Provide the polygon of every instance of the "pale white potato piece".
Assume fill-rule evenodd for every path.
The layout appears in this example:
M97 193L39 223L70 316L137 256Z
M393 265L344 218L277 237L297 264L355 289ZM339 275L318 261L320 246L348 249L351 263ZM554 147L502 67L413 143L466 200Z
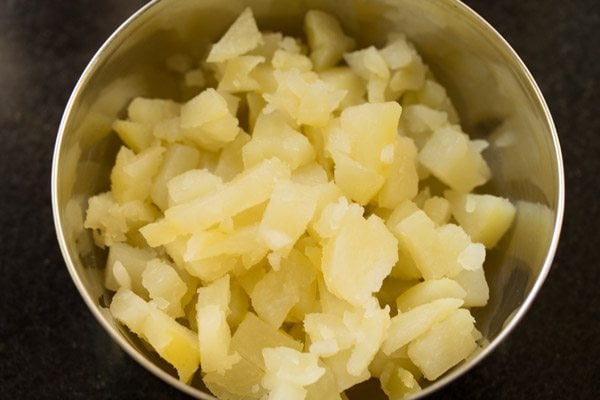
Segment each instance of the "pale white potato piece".
M153 203L157 205L162 210L166 209L169 205L168 182L174 177L194 168L198 165L200 158L200 153L195 149L191 147L176 143L168 147L164 155L162 164L153 182L150 197Z
M408 354L410 358L421 370L425 378L431 381L436 379L449 369L463 360L467 357L476 349L477 345L473 335L474 325L474 320L468 310L461 309L453 312L450 316L434 325L429 331L409 344L408 349Z
M432 174L455 190L462 192L468 192L488 181L490 177L489 167L472 141L470 141L467 135L452 127L438 129L428 141L418 155L419 160Z
M205 169L188 169L188 170L168 180L167 185L168 207L172 207L176 205L186 203L205 196L214 192L222 186L223 182L221 178Z
M516 211L515 207L508 200L504 198L486 194L482 195L478 194L463 194L451 191L446 191L445 196L451 203L452 214L465 231L470 236L473 241L483 243L486 248L493 248L498 242L512 224Z
M399 312L406 312L414 308L423 304L429 303L435 300L446 298L453 298L465 300L467 293L460 284L453 280L447 278L443 278L438 280L429 280L421 282L411 287L402 293L396 300L397 307Z
M252 168L248 169L226 184L221 189L203 198L173 207L165 211L166 218L180 234L191 233L208 228L217 223L263 202L269 198L277 182L283 179L289 179L290 171L288 165L276 159L271 159L264 161Z
M125 325L134 333L149 343L159 355L176 369L180 380L187 384L199 366L200 360L200 353L196 334L178 323L162 311L147 303L128 289L120 289L113 298L110 307L111 314L119 321Z
M407 312L401 313L391 319L391 324L388 333L388 335L383 344L382 349L385 354L389 355L406 345L424 333L437 322L442 320L447 317L460 307L464 302L459 299L449 298L447 299L439 299L413 308Z
M305 231L315 212L319 193L311 187L290 181L282 180L276 184L266 209L258 232L263 241L267 244L270 249L274 251L284 250L283 255L293 247L295 243Z
M346 93L339 105L339 109L344 109L350 106L357 105L365 102L366 87L364 81L350 68L345 66L341 66L324 70L319 73L319 78L326 83L331 86Z
M180 126L184 136L202 148L211 151L215 151L223 147L228 143L234 140L240 131L237 118L235 117L230 108L235 106L235 104L231 104L232 98L211 88L208 88L184 104L181 109Z
M309 163L313 161L315 157L315 153L308 139L297 130L291 127L284 115L279 112L274 112L267 114L263 111L258 117L256 121L251 140L246 143L242 148L242 156L245 168L249 168L258 164L264 160L275 157L287 163L292 170Z
M343 54L352 50L355 46L355 40L345 35L337 19L319 10L309 10L306 14L304 22L304 28L311 51L310 56L316 71L320 71L335 66L341 59Z
M111 173L111 190L114 197L119 203L123 203L137 200L144 201L148 199L152 188L153 180L159 171L163 160L165 149L160 146L149 147L136 155L130 150L123 145L117 155L116 161Z
M250 76L251 71L259 64L265 61L264 57L247 55L248 56L239 56L231 59L226 62L223 72L223 75L219 82L217 89L220 91L231 92L229 93L247 92L257 90L260 86L258 82Z
M153 126L164 120L166 120L178 116L180 111L181 105L169 99L153 99L138 97L133 99L128 108L128 116L131 121Z
M460 284L467 294L464 298L464 307L482 307L486 305L489 299L489 289L483 268L478 268L474 270L463 270L457 275L453 277L453 280Z
M302 294L307 291L311 284L316 279L316 271L305 256L296 250L292 250L289 256L281 260L281 265L279 269L270 271L255 284L251 293L251 297L252 305L258 316L276 328L280 327L293 307L300 302Z
M383 222L379 217L373 215L366 219L361 217L349 219L340 229L338 233L325 244L323 249L322 270L328 289L333 293L352 304L360 306L371 297L372 293L379 290L384 279L390 272L398 258L397 249L397 241L394 237L386 228Z
M127 120L117 120L113 123L112 127L117 133L119 137L127 147L138 153L151 145L154 139L153 134L153 129L151 125Z
M262 381L263 387L272 390L277 389L279 385L304 387L316 382L325 372L325 368L318 366L319 357L310 353L303 353L291 348L285 347L276 347L274 348L264 348L262 352L265 363L265 375ZM283 400L289 397L275 397ZM305 390L301 391L306 394Z
M229 275L227 275L222 278L214 282L210 285L198 289L198 298L196 308L196 313L200 355L200 361L203 372L217 372L222 374L236 363L240 361L241 357L236 353L230 353L229 349L231 340L231 334L227 319L229 312L229 304L231 295Z
M115 200L111 192L107 192L91 197L88 202L88 210L84 223L84 227L88 229L92 229L95 243L101 247L114 245L116 243L127 241L129 235L140 227L156 219L159 214L155 207L147 203L136 200L120 204Z
M256 48L261 43L261 34L258 29L251 8L247 7L240 15L216 44L214 44L207 58L207 62L213 63L218 62L222 62L244 54Z
M433 196L424 201L423 210L436 225L439 226L446 224L450 221L451 213L450 202L445 198L437 196ZM471 238L476 241L472 236Z
M120 264L125 270L130 280L130 284L127 288L132 290L138 295L145 298L148 294L142 284L142 275L148 261L152 260L156 257L156 253L153 249L147 248L137 248L124 243L116 243L110 246L106 263L105 278L105 287L110 290L116 291L121 287L116 278L114 269L116 264Z
M380 190L377 196L377 204L381 207L392 209L399 205L402 201L414 198L418 190L418 183L417 164L416 160L417 154L417 150L412 140L406 137L396 137L393 149L393 161L390 168L390 173Z
M149 298L153 301L157 308L163 311L172 318L178 318L184 316L182 300L188 289L185 283L180 277L177 271L170 265L161 259L155 258L147 262L142 274L142 284L149 294Z

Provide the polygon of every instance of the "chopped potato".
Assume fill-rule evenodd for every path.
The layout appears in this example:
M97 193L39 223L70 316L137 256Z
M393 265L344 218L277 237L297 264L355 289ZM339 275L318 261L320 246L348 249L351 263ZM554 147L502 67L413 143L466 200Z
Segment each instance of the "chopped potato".
M98 247L109 247L103 285L114 294L110 307L111 315L174 367L181 381L188 383L201 377L209 390L221 400L273 399L346 400L344 391L373 377L390 399L401 399L419 392L425 380L435 380L474 353L481 338L470 309L487 305L490 296L485 267L486 250L495 246L511 227L517 210L507 198L472 191L492 179L485 157L486 141L471 139L460 127L458 115L444 87L438 83L407 36L392 32L384 46L359 48L335 17L317 9L308 11L303 24L307 43L279 32L260 32L252 11L248 6L200 60L178 52L162 63L180 80L176 89L185 101L136 97L112 127L121 142L110 177L110 191L89 198L85 223Z

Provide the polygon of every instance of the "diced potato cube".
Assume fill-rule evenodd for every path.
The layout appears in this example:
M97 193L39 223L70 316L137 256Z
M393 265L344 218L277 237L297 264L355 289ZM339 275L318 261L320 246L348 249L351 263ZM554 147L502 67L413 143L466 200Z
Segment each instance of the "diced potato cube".
M380 379L381 388L390 399L400 399L412 394L416 393L421 390L421 388L417 380L410 371L406 369L394 362L389 362L384 368L381 374Z
M230 312L227 317L227 321L230 327L235 330L244 318L246 313L247 313L250 305L249 297L244 290L235 280L231 282L230 288L231 296L229 304L229 308Z
M165 153L163 162L154 180L151 193L151 199L159 208L163 210L167 208L169 204L169 200L167 184L172 178L179 175L184 172L194 168L198 165L200 154L196 149L180 144L174 144L168 147Z
M107 246L111 246L116 243L127 241L127 234L155 219L158 215L157 210L151 205L138 200L120 204L115 201L111 192L107 192L89 198L87 215L84 224L84 228L93 229L94 239L97 245L102 247Z
M489 297L489 288L485 276L484 270L481 267L473 270L464 270L452 278L459 283L461 287L465 290L466 294L464 298L464 307L482 307L487 304Z
M374 170L367 167L343 153L334 154L335 165L334 178L337 185L343 192L350 199L364 205L368 204L369 202L385 184L385 178L380 174Z
M297 169L293 173L291 179L292 182L303 185L312 187L321 185L325 185L329 183L328 175L325 169L317 162L313 162Z
M217 92L214 88L210 88L205 90L195 97L185 103L181 109L181 114L180 125L185 136L201 147L210 150L216 150L235 139L240 130L238 124L237 118L232 114L227 100L222 93Z
M322 270L328 289L336 295L354 305L360 306L371 298L372 293L379 290L384 279L390 272L398 258L397 241L385 226L383 222L379 217L372 215L368 219L358 218L353 218L343 225L336 236L327 241L323 249Z
M254 91L260 87L258 82L250 76L251 71L259 64L265 61L264 57L246 55L248 56L240 56L230 59L226 62L222 77L218 85L218 90L233 93Z
M405 134L413 139L419 149L423 148L427 141L435 131L443 127L448 124L447 113L433 109L421 104L414 104L403 107L403 111L400 120L400 124Z
M215 396L222 400L235 400L262 399L266 391L261 385L261 381L264 374L264 371L256 365L242 358L223 374L216 372L211 372L204 375L203 380L206 385Z
M385 157L385 152L393 148L397 134L397 128L402 108L395 102L375 104L365 104L346 108L341 115L341 129L348 137L351 148L351 155L353 159L385 176L384 171L388 169L392 159Z
M361 376L366 370L368 373L368 366L372 361L387 335L390 324L389 308L379 309L377 306L372 308L353 313L348 313L344 315L344 323L354 335L354 344L351 355L347 363L347 369L350 374L354 376Z
M155 125L152 131L152 135L156 138L162 141L169 143L182 142L186 142L182 132L180 125L180 116L169 119L166 119L162 121Z
M284 180L276 184L264 214L258 233L271 250L284 250L286 252L293 247L295 243L305 231L314 214L316 207L319 193L308 186Z
M310 59L306 56L302 54L293 53L280 49L274 53L272 60L272 64L275 69L281 70L285 70L296 69L302 72L307 72L312 70L312 64Z
M143 272L146 267L146 263L156 257L155 251L149 248L139 248L133 247L125 243L116 243L110 246L106 265L105 280L105 284L106 288L113 291L117 291L120 286L115 276L115 264L118 263L125 269L130 279L130 286L127 288L132 290L141 297L146 297L147 293L142 284L142 276Z
M233 141L225 146L220 153L218 161L214 171L217 176L221 177L223 181L228 182L244 170L244 165L242 155L242 149L252 138L246 133L242 131Z
M320 80L314 72L301 72L295 68L287 71L275 70L274 75L277 83L277 87L274 93L263 95L269 107L284 112L299 125L307 125L317 127L325 126L330 119L333 111L337 109L346 92L333 87Z
M318 381L306 387L306 400L342 400L340 394L337 389L337 385L333 373L321 362L318 364L325 369L325 372Z
M244 164L247 169L258 164L264 160L269 158L276 157L288 164L292 170L309 163L315 159L315 153L310 143L307 138L288 124L284 116L277 112L266 114L263 111L258 117L253 133L252 139L242 147L242 153Z
M341 59L344 53L352 50L355 45L355 41L351 38L345 35L338 21L332 16L320 10L310 10L305 14L304 28L311 51L310 56L316 70L319 71L335 66Z
M370 378L370 374L368 368L358 376L354 376L348 372L347 365L352 353L350 349L347 349L336 354L336 355L323 359L323 362L329 371L330 370L334 376L338 392L342 392L357 384L365 381Z
M263 355L266 367L265 374L262 380L263 387L270 391L268 398L275 400L302 400L306 398L307 391L303 388L318 381L326 370L318 365L318 356L308 353L302 353L296 350L285 347L263 348Z
M464 300L467 294L465 290L456 281L446 278L436 280L429 280L421 282L413 286L400 295L396 300L397 306L399 312L406 312L416 307L439 299L448 298L454 298Z
M201 359L201 365L203 372L218 372L222 374L240 360L240 356L236 353L230 354L229 350L231 339L231 334L229 326L227 323L227 314L229 313L230 291L229 276L227 275L208 286L199 288L198 291L198 299L196 307L199 344Z
M142 284L149 294L150 299L152 299L157 308L163 311L172 318L178 318L184 316L182 300L187 291L187 286L173 267L161 259L156 258L148 262L142 274Z
M426 79L424 83L416 93L416 101L429 107L443 111L447 113L449 122L452 124L459 124L459 119L458 114L446 92L445 88L437 82L431 79Z
M474 320L468 310L455 310L449 317L444 320L437 323L426 333L409 344L408 349L408 354L410 358L422 371L426 379L431 381L436 379L449 369L463 360L468 356L476 349L477 345L472 333L474 328Z
M128 116L131 121L153 126L164 120L170 119L178 116L181 108L180 104L168 99L152 99L137 97L129 104L128 111Z
M153 179L159 171L163 158L164 148L160 146L156 146L148 148L136 155L130 150L123 146L119 151L117 155L116 161L111 173L111 188L113 196L119 203L123 203L136 200L145 201L149 196L151 191Z
M183 266L189 274L200 279L203 283L210 283L222 277L226 274L232 271L239 266L239 260L235 257L224 255L223 256L187 262L184 262Z
M375 103L384 102L386 89L390 76L390 71L385 61L374 46L370 47L350 53L344 54L344 58L355 73L367 81L367 95L369 103Z
M391 324L388 331L388 335L383 344L382 349L385 354L389 355L406 345L424 333L437 322L442 320L450 315L462 305L463 301L459 299L449 298L447 299L440 299L415 307L408 311L399 314L391 319Z
M289 179L290 171L288 165L276 159L266 160L252 168L248 169L226 184L221 189L203 198L173 207L165 211L165 216L181 234L197 232L210 227L223 220L261 203L269 198L277 182L282 179Z
M438 279L448 274L449 264L445 257L446 253L444 244L440 242L434 223L423 211L419 210L402 219L399 223L391 226L388 224L390 229L398 239L399 244L399 248L413 260L417 268L422 274L425 279Z
M354 343L354 337L353 333L349 331L341 316L324 313L314 313L306 315L303 324L305 330L310 339L310 345L309 349L311 353L324 357L329 357L334 355L343 350L350 348Z
M294 340L287 334L260 319L253 312L248 312L236 331L232 338L231 345L231 350L237 352L246 360L264 370L265 368L262 352L263 348L276 347L288 347L300 351L302 350L302 344Z
M413 59L416 54L416 52L411 44L407 40L405 36L401 34L399 34L389 36L386 46L379 51L380 55L385 61L387 65L391 70L395 70L407 66Z
M495 246L511 225L515 215L515 208L507 199L491 195L467 194L463 194L451 191L447 191L444 196L450 201L452 209L452 214L461 226L474 242L483 243L487 249Z
M377 196L377 204L381 207L392 209L398 206L402 201L414 198L418 191L418 183L419 179L417 174L416 165L417 150L412 140L405 137L397 137L394 146L393 161L389 175L382 187Z
M138 153L150 146L154 139L152 132L152 128L150 125L126 120L116 120L113 125L113 128L117 133L119 137L125 144L127 146L135 152Z
M169 207L189 202L196 199L201 198L209 194L214 192L222 186L222 182L221 178L205 169L190 169L170 179L167 184L168 200Z
M329 69L319 72L319 78L329 85L338 90L346 91L346 95L341 101L339 105L340 110L352 106L357 105L365 101L364 97L366 93L366 86L362 79L349 67L342 66Z
M207 58L207 62L212 63L225 61L236 57L251 51L259 45L261 41L261 34L258 29L251 8L247 7L239 16L217 43L214 44Z
M484 246L479 243L472 243L469 237L460 226L452 224L447 224L437 228L439 240L445 245L446 254L448 265L448 276L453 277L463 269L468 270L474 270L482 267L486 255Z
M294 305L296 305L300 300L302 293L308 289L316 277L316 272L309 261L303 254L296 250L292 250L288 257L284 258L281 262L281 268L277 271L269 271L254 287L251 294L252 305L257 314L264 320L276 328L279 328Z
M208 231L201 231L193 234L187 243L187 247L183 257L186 262L193 261L204 260L222 256L239 256L245 268L249 268L256 264L267 254L268 250L266 246L261 240L258 234L259 230L258 225L249 225L251 226L242 227L229 233L223 232L217 229Z
M440 226L448 223L451 215L450 208L450 203L445 198L434 196L425 201L423 205L423 210L436 225Z
M120 289L113 298L110 307L111 314L136 334L147 341L161 357L175 367L182 382L189 382L200 364L200 353L196 334L178 323L166 314L147 303L128 289Z
M437 129L427 142L419 154L418 158L421 163L430 170L432 174L455 190L462 192L469 192L474 188L483 184L490 178L490 171L488 165L469 139L467 135L452 127Z
M265 259L265 261L258 264L242 274L237 277L240 286L244 289L245 293L249 296L251 295L257 283L266 275L267 271L268 264Z

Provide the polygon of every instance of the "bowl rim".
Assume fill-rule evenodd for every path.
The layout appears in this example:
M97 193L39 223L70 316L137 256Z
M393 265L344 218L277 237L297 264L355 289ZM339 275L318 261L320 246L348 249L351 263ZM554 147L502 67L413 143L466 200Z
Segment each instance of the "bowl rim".
M505 57L511 60L519 70L526 82L531 93L543 111L552 142L557 170L556 212L553 225L553 234L547 254L531 289L521 304L511 316L498 335L484 348L473 357L454 367L440 378L422 390L407 398L417 399L427 396L452 382L477 365L493 351L513 330L529 309L550 271L557 248L563 222L565 194L564 168L560 144L556 128L547 104L540 89L525 64L503 36L488 22L470 7L459 0L446 0L451 7L455 7L475 24L479 25L490 41L495 41ZM214 396L188 384L182 382L146 358L139 352L109 323L85 288L69 252L61 222L61 213L58 202L58 188L60 156L65 131L71 115L75 102L106 54L115 48L116 39L147 11L161 3L161 0L151 0L136 11L117 27L95 53L80 76L70 96L62 116L58 131L53 154L51 177L51 194L53 217L58 243L69 273L76 287L87 306L101 326L123 350L139 364L158 378L181 391L195 398L206 400L217 400Z

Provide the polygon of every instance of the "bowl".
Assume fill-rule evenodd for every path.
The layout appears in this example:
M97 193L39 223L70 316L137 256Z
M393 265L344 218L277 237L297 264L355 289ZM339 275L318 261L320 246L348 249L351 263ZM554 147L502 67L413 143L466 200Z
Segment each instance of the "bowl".
M123 113L129 101L136 96L180 98L174 74L165 68L165 58L174 53L199 54L220 36L247 5L252 7L260 28L297 35L301 33L304 12L313 7L337 15L347 33L357 38L360 45L382 45L389 31L401 29L415 45L440 82L446 87L459 113L464 130L476 138L485 138L491 144L484 154L493 172L493 180L486 185L484 191L510 198L516 204L517 212L513 226L498 247L489 252L485 267L490 289L490 303L473 313L484 338L482 349L413 396L419 398L437 390L467 371L499 345L523 316L548 274L559 237L564 205L564 177L559 142L549 111L537 85L520 59L503 38L485 21L460 1L380 0L291 0L283 1L255 0L154 0L143 7L116 30L94 56L80 78L66 107L58 133L52 170L52 202L57 235L66 264L78 290L97 320L121 347L150 372L177 388L199 399L214 399L198 377L190 387L178 381L173 370L125 328L115 321L106 308L110 295L103 286L103 271L106 254L94 246L90 233L82 227L88 198L109 188L109 173L119 146L119 140L111 128L112 121ZM377 398L376 392L367 383L354 398Z

